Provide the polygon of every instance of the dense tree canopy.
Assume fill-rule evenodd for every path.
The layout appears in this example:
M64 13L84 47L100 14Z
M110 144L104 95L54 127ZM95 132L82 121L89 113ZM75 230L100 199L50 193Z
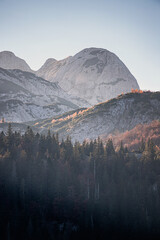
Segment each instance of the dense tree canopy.
M111 138L105 146L99 138L95 141L72 144L70 137L59 142L58 135L51 135L50 130L47 136L36 134L29 127L24 135L12 131L10 124L7 133L0 132L0 239L82 239L84 236L89 239L105 239L110 237L115 238L120 237L137 239L147 235L152 237L160 236L160 152L149 139L146 143L144 138L140 153L131 153L124 149L122 143L117 152L114 147Z

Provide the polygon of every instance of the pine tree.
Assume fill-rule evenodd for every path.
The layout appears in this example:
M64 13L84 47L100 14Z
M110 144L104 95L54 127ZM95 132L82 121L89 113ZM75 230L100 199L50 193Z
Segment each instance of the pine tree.
M14 138L13 140L14 136L12 130L11 123L9 123L8 126L6 138L6 145L10 152L12 150L12 146L14 143Z
M106 150L107 156L110 156L115 154L115 150L113 144L112 139L109 139L106 145Z
M139 151L142 152L145 150L145 143L143 138L143 136L140 144Z

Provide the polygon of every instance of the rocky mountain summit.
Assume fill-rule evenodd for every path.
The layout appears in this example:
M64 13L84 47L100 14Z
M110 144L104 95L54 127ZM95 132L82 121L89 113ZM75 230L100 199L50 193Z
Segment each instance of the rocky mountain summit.
M53 58L48 59L45 63L39 70L34 72L38 76L48 81L58 83L61 88L67 93L85 100L91 105L93 105L113 98L122 93L130 92L132 88L135 89L140 89L136 80L121 60L113 53L105 49L99 48L88 48L81 51L72 57L67 58L59 61ZM18 69L34 73L25 61L17 57L11 52L4 51L0 53L0 67L7 69Z
M0 53L0 68L9 69L19 69L23 71L33 72L27 63L22 59L16 56L15 55L13 52L7 51L3 51L1 52Z
M127 68L119 58L114 54L104 49L98 48L89 48L83 50L72 57L69 57L63 60L59 61L52 59L47 60L40 70L37 71L36 74L52 82L58 82L62 89L63 89L68 93L82 98L88 101L92 105L102 102L115 97L123 92L124 93L130 92L132 88L135 89L140 89L136 80Z

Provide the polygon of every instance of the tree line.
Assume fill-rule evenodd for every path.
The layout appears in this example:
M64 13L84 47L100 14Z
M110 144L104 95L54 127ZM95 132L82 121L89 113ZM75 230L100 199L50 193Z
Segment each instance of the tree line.
M0 132L0 239L75 239L81 239L85 237L89 239L116 239L121 237L128 239L138 239L144 237L160 237L160 152L150 139L146 142L143 140L139 147L139 153L138 158L135 152L131 153L121 144L116 152L111 139L104 145L100 138L96 140L88 142L84 141L81 145L78 141L73 144L70 137L65 140L59 141L58 134L55 135L48 132L47 136L33 133L32 129L28 127L24 135L17 132L13 132L10 123L6 134Z

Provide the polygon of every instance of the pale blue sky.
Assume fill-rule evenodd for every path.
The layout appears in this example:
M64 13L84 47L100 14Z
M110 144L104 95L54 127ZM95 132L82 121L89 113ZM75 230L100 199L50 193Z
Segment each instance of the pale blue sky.
M107 49L115 53L125 64L136 78L141 88L141 89L160 90L160 0L68 0L25 0L0 0L0 51L7 50L14 52L18 56L26 60L32 69L36 70L44 63L46 59L52 57L58 59L62 59L70 55L74 55L81 50L88 47L98 47Z

